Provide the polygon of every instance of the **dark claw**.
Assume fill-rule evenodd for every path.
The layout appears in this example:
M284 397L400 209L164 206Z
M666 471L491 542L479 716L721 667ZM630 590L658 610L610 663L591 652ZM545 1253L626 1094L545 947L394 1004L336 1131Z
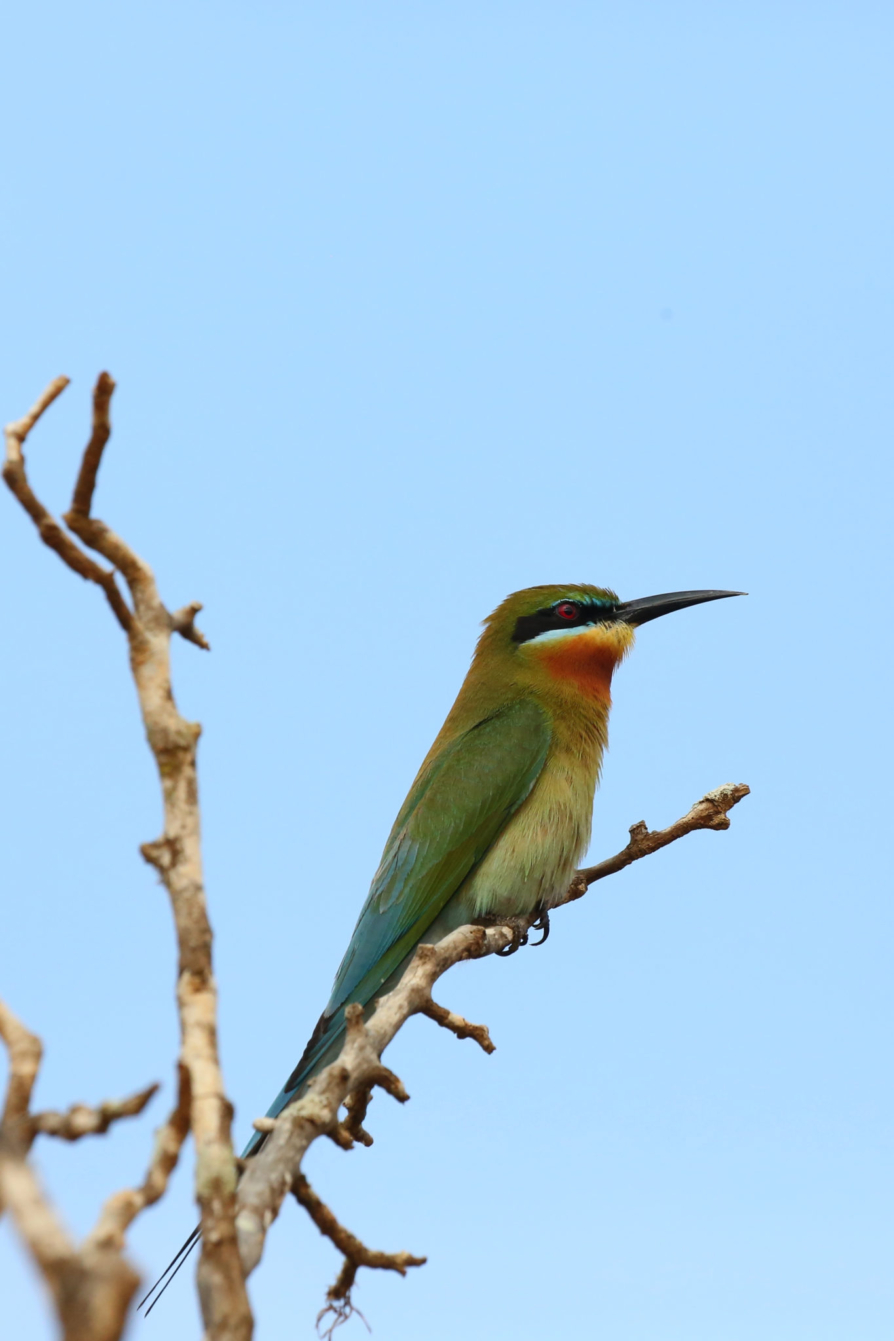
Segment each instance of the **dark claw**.
M540 930L542 934L539 940L532 942L532 946L538 946L544 944L549 937L550 929L550 920L548 910L543 910L540 916L536 922L532 924L532 930Z
M513 941L507 946L495 952L502 957L507 957L515 953L522 947L528 944L528 937L527 933L520 935L514 929Z

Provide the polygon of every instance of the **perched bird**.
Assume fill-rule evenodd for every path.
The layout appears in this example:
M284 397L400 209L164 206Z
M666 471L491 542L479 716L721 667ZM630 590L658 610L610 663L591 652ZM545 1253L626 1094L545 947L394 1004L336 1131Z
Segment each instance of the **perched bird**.
M610 590L587 585L564 584L533 587L508 596L486 621L467 677L397 816L327 1004L302 1057L267 1112L273 1118L300 1095L309 1080L339 1053L344 1033L344 1007L352 1002L366 1006L396 983L420 941L435 942L459 926L482 919L495 921L539 914L545 937L549 910L567 888L589 842L593 800L606 744L612 674L634 643L635 628L658 617L697 604L744 593L712 590L677 592L623 602ZM253 1155L266 1138L256 1133L243 1154Z

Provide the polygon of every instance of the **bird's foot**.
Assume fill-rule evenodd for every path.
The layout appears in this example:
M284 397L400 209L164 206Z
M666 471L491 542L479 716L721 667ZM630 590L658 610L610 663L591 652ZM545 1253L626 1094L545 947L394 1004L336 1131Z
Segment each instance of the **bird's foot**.
M502 957L507 957L515 953L528 943L528 936L529 928L528 919L523 917L502 917L495 915L494 924L508 927L512 933L512 939L510 943L495 952Z
M512 939L510 943L495 952L502 957L508 957L529 943L530 930L536 930L542 933L539 940L530 942L533 945L542 945L548 937L550 926L548 910L543 909L535 922L531 923L527 916L502 915L494 913L485 914L475 919L476 924L487 927L506 926L512 931Z
M497 950L495 953L501 957L507 957L515 953L528 943L528 935L526 931L513 927L511 929L513 933L513 938L511 942L502 948ZM502 925L508 925L505 921Z
M538 919L531 926L530 930L538 930L542 932L540 939L536 941L531 942L532 946L539 946L545 943L549 936L550 930L550 924L549 911L543 908Z

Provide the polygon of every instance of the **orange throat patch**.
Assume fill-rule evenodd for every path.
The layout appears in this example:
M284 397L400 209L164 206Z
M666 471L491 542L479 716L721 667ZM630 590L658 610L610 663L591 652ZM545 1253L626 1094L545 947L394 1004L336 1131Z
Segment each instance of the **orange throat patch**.
M569 682L582 694L601 699L607 704L611 703L610 689L613 671L631 648L635 635L632 627L625 624L591 626L573 634L554 639L545 640L536 650L537 657L551 676L559 680Z

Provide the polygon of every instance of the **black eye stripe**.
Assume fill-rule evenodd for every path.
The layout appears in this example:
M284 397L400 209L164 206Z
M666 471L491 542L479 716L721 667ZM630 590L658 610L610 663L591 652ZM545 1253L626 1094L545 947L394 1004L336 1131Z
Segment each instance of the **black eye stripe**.
M520 644L554 629L571 629L588 624L611 622L616 620L614 603L599 604L574 602L569 600L563 600L550 607L538 611L532 615L522 616L517 620L512 637L513 642ZM559 615L555 612L559 606L566 607L573 604L577 610L576 617L570 619Z

